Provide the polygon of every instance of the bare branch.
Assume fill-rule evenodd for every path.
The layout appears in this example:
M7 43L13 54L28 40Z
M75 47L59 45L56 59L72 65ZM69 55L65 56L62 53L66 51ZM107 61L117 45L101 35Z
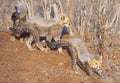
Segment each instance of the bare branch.
M63 8L60 0L58 0L59 6L60 4L61 13L63 16L64 12L63 14Z
M112 26L115 21L119 21L117 20L119 17L120 12L119 14L120 10L120 7L118 6L117 6L113 9L116 9L115 15L113 17L110 23L108 23L108 20L104 27L106 27L106 29L108 29Z
M99 11L99 15L104 14L105 14L106 10L106 7L108 3L108 0L105 0L102 4L102 0L100 3Z

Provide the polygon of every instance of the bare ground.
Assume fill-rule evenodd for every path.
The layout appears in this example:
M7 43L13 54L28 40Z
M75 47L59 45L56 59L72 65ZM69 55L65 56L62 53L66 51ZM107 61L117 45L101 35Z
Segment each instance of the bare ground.
M10 32L6 31L0 31L0 83L120 83L120 58L117 57L111 58L109 67L108 69L106 65L105 71L106 73L106 79L102 79L97 76L96 75L91 77L86 75L83 71L79 70L81 71L81 74L80 75L76 75L73 71L71 61L71 59L65 49L63 52L63 54L59 54L58 51L54 50L51 50L47 53L42 52L37 49L36 50L31 52L31 51L28 50L24 42L22 43L18 40L14 41L14 42L10 40Z

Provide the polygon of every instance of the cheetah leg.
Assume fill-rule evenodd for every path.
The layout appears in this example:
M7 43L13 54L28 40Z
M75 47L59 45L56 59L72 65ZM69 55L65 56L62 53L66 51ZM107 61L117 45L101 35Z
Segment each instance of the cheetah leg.
M106 77L104 73L101 68L96 69L95 71L100 77L105 78L106 78Z
M41 50L41 51L45 51L47 49L43 47L39 41L38 43L36 43L37 48Z
M40 34L38 29L39 28L35 26L31 28L29 28L29 30L31 33L31 34L33 37L34 42L37 48L42 51L45 51L45 49L41 44L39 38Z
M83 64L84 71L88 74L86 75L91 75L91 72L90 74L88 63L84 63L86 64Z
M33 41L33 36L31 34L29 38L28 39L28 40L25 41L26 44L29 50L32 51L36 49L33 49L31 45Z
M60 45L57 45L57 48L58 52L62 54L63 53L62 48ZM60 40L60 37L54 37L55 42L56 41Z
M15 36L16 38L16 34L13 30L12 32L12 36L10 38L11 41L15 41L16 40Z
M40 41L39 40L39 35L36 35L36 37L35 42L37 43L35 43L38 49L40 49L42 51L47 51L45 50L47 49L42 46Z
M77 60L76 55L77 57L77 53L75 49L76 48L70 47L69 48L69 52L72 58L73 68L73 69L76 74L80 74L80 71L77 69L79 68L77 64Z

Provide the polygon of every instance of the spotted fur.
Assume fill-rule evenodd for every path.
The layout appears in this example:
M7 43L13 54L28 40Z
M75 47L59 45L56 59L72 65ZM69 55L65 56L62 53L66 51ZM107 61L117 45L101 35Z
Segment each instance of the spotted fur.
M34 42L38 48L42 51L45 51L46 50L41 44L39 41L39 36L46 36L47 40L45 41L51 42L51 41L53 37L55 41L60 40L60 39L62 35L62 30L64 25L67 24L69 25L70 23L70 19L66 16L62 15L64 16L59 16L50 20L41 18L39 17L34 17L30 19L28 19L23 27L26 27L28 31L29 31L31 36L29 38L27 42L26 40L26 44L29 49L29 50L33 50L31 46L32 41L34 41ZM33 40L30 39L34 38L33 39Z
M89 75L91 75L92 70L102 77L104 77L104 75L102 69L102 58L101 56L93 55L89 54L87 50L87 49L82 41L78 38L71 38L69 39L64 39L63 41L63 39L56 42L50 43L51 44L49 45L54 47L58 44L64 44L68 47L68 51L72 59L73 68L75 73L79 74L80 73L78 69L79 66L82 70L83 70Z

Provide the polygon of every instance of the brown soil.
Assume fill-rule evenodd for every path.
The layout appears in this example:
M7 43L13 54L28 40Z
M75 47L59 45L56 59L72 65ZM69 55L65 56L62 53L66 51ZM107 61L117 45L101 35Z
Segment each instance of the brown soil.
M28 50L24 42L22 43L18 40L14 41L14 42L10 40L10 32L6 31L0 31L0 83L120 83L120 59L118 60L117 61L115 56L111 61L115 63L105 70L107 72L106 75L107 75L106 79L102 79L96 75L91 77L86 75L83 71L79 70L81 71L81 74L80 75L76 75L73 71L71 61L71 59L68 54L66 50L63 50L63 54L59 54L57 50L51 50L47 53L42 52L37 49L36 50L31 52L31 51Z

